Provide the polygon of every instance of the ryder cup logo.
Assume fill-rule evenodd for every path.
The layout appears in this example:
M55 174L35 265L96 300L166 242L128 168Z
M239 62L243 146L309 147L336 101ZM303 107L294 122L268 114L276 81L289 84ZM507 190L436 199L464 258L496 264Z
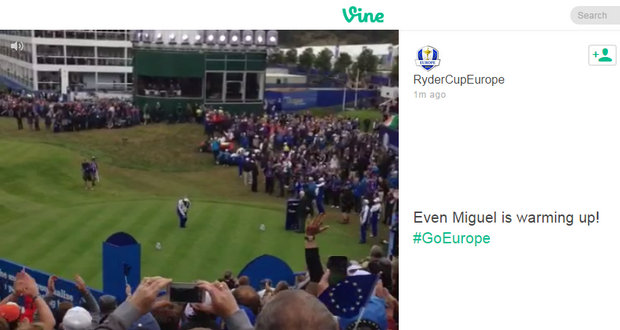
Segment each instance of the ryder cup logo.
M431 46L424 46L418 51L417 56L416 65L420 66L427 71L429 71L435 67L439 66L440 62L437 49Z

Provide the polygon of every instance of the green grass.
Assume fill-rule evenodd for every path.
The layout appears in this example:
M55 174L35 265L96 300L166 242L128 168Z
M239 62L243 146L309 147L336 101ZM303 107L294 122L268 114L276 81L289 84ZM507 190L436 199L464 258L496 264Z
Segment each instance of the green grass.
M48 132L17 131L14 120L1 118L0 125L0 257L64 277L80 273L91 286L101 289L101 247L104 240L115 232L124 231L134 236L142 245L142 276L157 275L168 276L178 281L191 281L199 278L213 280L229 269L236 273L249 261L262 254L271 254L282 258L296 271L305 269L303 236L283 230L285 200L261 193L251 193L237 176L237 168L213 166L211 155L198 153L196 148L202 137L202 128L196 124L157 125L119 130L103 130L55 134ZM338 224L339 214L331 210L326 221L332 227L319 238L323 258L332 255L345 255L358 259L367 255L370 245L380 240L371 238L367 245L358 245L358 227L353 223L349 225ZM80 161L92 155L98 156L102 182L94 191L86 191L81 180ZM175 210L177 198L188 195L192 201L187 231L179 230ZM157 252L153 246L160 241L164 248ZM260 224L266 224L265 232L258 229ZM258 188L265 188L262 179Z

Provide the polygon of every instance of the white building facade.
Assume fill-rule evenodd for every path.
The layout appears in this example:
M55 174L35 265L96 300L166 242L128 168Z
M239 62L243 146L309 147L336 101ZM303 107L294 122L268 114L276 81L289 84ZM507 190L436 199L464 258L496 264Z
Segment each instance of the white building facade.
M75 92L86 91L106 91L127 92L131 91L133 82L132 67L131 32L127 30L0 30L0 76L29 90L36 91L51 91L65 93L70 90Z

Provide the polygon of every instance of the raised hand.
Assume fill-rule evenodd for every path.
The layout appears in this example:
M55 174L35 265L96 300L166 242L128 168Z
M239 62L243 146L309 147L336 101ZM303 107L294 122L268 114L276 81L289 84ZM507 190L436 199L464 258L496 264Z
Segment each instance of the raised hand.
M137 288L133 294L128 300L131 303L143 314L144 314L150 311L159 291L167 287L173 280L165 278L159 277L145 277Z
M25 295L34 297L39 294L38 288L36 282L29 274L23 270L16 274L14 285L14 290L18 296Z
M325 217L325 214L320 214L309 222L309 223L306 227L306 235L309 236L315 236L320 233L328 229L329 225L325 226L321 226L323 225L323 221Z
M48 294L52 295L55 291L55 282L57 278L55 275L49 276L47 284Z
M197 286L207 291L211 299L211 305L202 306L201 310L210 312L224 318L229 317L239 310L237 303L232 293L225 282L217 282L211 283L204 281L198 281Z
M78 273L74 277L77 289L81 292L85 292L87 289L86 283L85 282Z

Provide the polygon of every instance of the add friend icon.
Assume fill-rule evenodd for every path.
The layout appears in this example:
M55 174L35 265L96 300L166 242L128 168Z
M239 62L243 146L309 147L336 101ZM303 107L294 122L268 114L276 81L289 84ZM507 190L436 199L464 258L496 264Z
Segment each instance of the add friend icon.
M588 51L589 65L594 66L612 66L616 65L617 60L617 56L616 45L589 45Z

